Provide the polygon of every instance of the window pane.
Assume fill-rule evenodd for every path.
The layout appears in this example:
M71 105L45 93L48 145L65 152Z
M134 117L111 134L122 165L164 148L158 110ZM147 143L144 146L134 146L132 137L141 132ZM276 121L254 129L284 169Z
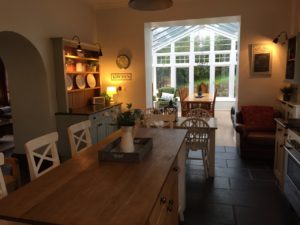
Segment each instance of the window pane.
M189 63L189 56L187 55L185 56L176 56L176 63Z
M204 64L209 62L209 55L205 54L207 55L195 55L195 63L197 63Z
M217 96L222 97L229 97L229 67L215 67L215 88L217 88Z
M230 60L230 54L215 54L215 62L229 62Z
M189 52L190 50L190 37L188 36L184 38L183 38L176 42L175 43L175 52Z
M157 56L157 64L169 64L170 62L170 56Z
M188 87L189 81L189 68L176 68L176 88L184 87Z
M163 48L158 50L157 53L170 53L171 51L171 45L169 45Z
M221 35L217 35L216 33L215 38L215 50L230 50L231 48L231 41L230 39L225 37Z
M209 66L197 66L195 67L194 68L194 93L197 93L198 91L198 86L199 86L201 82L204 82L207 86L209 90L209 81L210 73L209 75L210 70Z
M194 41L194 51L209 51L210 49L210 36L209 36L206 34L201 35L200 33L200 36L198 35L195 36Z
M171 82L170 79L171 75L170 71L170 67L157 67L156 70L157 89L161 88L162 87L171 86Z

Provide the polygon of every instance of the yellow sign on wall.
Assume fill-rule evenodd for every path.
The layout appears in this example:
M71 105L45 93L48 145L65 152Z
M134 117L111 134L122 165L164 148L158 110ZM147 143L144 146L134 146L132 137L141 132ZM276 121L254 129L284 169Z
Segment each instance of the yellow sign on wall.
M118 80L132 80L132 73L111 73L111 80L117 81Z

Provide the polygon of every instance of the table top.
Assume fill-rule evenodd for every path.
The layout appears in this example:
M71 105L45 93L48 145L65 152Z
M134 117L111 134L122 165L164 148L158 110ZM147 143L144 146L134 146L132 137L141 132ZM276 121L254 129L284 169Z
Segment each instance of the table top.
M0 218L8 218L8 217L59 224L118 225L124 224L137 225L141 225L145 224L158 197L160 191L174 162L186 134L186 129L151 129L139 128L137 137L153 137L153 149L145 157L142 162L134 163L98 162L98 151L102 149L114 140L121 136L121 131L119 130L102 141L82 152L53 170L20 188L0 201Z
M184 102L191 103L209 103L213 102L214 98L214 94L207 93L203 93L202 96L203 97L197 97L197 95L196 94L190 95L184 99Z

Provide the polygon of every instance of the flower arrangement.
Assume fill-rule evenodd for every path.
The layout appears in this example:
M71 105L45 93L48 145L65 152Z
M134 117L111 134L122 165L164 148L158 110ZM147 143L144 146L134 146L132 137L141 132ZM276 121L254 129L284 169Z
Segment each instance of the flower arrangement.
M131 110L133 104L129 103L127 105L127 110L119 114L117 118L118 124L121 126L134 126L135 124L136 119L140 116L140 110L136 109L137 110Z
M284 87L283 87L280 89L283 95L283 100L288 101L290 100L290 98L294 91L294 87L290 86L286 86Z

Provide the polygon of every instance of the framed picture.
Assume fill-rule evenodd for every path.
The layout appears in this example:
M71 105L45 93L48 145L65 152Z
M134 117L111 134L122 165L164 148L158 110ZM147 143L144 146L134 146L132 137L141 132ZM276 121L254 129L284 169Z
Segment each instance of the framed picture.
M253 44L252 47L251 56L252 54L251 61L251 74L254 75L271 75L272 71L272 49L270 45L264 44Z

